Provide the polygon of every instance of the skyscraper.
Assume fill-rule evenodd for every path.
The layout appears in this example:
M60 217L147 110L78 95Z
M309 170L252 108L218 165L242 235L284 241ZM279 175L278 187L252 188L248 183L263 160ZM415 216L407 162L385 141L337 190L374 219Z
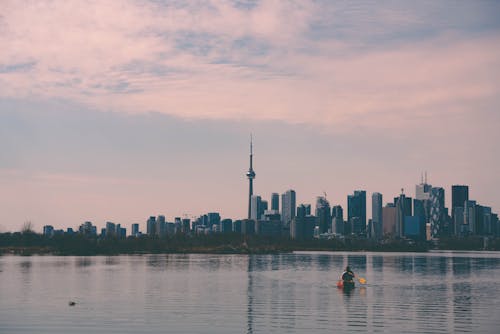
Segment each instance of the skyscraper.
M451 213L453 225L454 226L453 230L455 235L461 234L461 230L463 223L463 218L464 208L465 202L469 200L469 190L468 186L464 185L452 185L452 200Z
M156 219L156 235L160 238L166 237L165 236L167 231L166 230L166 223L165 216L163 215L158 215Z
M466 235L471 234L475 234L476 232L476 209L477 205L476 201L468 200L464 202L464 225L462 229L461 229L463 234Z
M403 211L405 216L412 216L412 198L405 195L403 198L404 203L403 204ZM394 204L397 208L398 205L398 202L400 198L400 196L394 198Z
M154 236L156 231L156 217L151 215L147 221L147 235L150 236Z
M418 216L422 218L422 221L426 222L425 221L425 211L424 200L413 199L413 208L414 216Z
M383 197L381 193L376 192L372 194L372 223L374 226L373 230L375 231L375 235L376 237L380 237L382 236L383 226L382 207Z
M133 225L132 223L131 231L131 235L137 237L139 234L139 224L135 223Z
M296 217L301 218L303 218L307 216L306 212L306 208L304 204L300 204L297 208L296 213Z
M396 219L397 211L396 213L396 208L393 203L388 203L382 210L384 224L383 225L383 234L394 235L395 233Z
M285 227L289 227L291 220L295 217L296 213L296 194L294 190L287 190L286 192L281 195L282 203L282 215L283 223Z
M217 212L211 212L207 214L208 220L207 226L211 229L213 225L219 225L221 221L221 218L219 213Z
M97 235L97 227L92 224L93 223L89 221L85 221L82 225L79 226L79 233L87 236L91 235L93 236Z
M181 228L183 233L188 233L191 229L191 222L189 218L183 218L182 221L182 228Z
M366 191L362 190L356 190L353 195L348 195L347 201L348 203L348 220L352 226L352 233L356 234L360 234L365 232L366 226ZM356 222L354 225L352 219L356 217L360 218Z
M299 204L301 205L297 206L296 213L296 217L301 217L301 218L312 215L311 214L311 205L309 204Z
M342 206L338 205L332 207L332 217L335 218L341 218L343 221L343 210Z
M484 206L477 204L476 203L475 214L475 233L478 235L483 235L484 233Z
M401 193L399 197L396 200L395 198L396 215L395 236L401 238L404 236L404 225L406 213L406 202L407 204L406 198L403 192L403 189L401 189Z
M248 219L251 219L251 204L253 192L253 179L254 179L256 175L253 169L253 145L252 138L251 136L250 145L250 164L249 169L246 175L249 181L249 185L248 206Z
M331 216L330 205L326 198L322 196L318 196L317 198L316 205L316 215L318 222L319 228L319 232L322 233L327 233L331 226Z
M266 200L262 200L261 202L261 206L259 212L259 218L260 220L263 215L264 217L264 213L268 210L268 202Z
M277 193L272 193L271 198L271 210L279 211L279 194Z
M46 236L52 236L54 233L54 229L52 225L47 225L43 226L43 235Z
M260 216L262 211L262 203L261 196L253 195L251 197L251 210L250 219L257 220L261 218Z
M483 206L483 229L482 233L485 235L489 235L493 234L494 230L493 226L492 225L492 211L491 207Z
M421 183L417 185L416 186L416 191L415 198L418 200L429 200L430 198L430 191L433 185L427 184L427 174L425 174L425 181L422 175Z
M302 215L305 213L305 209L302 204L297 210L301 212L300 216L298 215L291 220L290 227L290 237L297 240L312 239L314 235L314 232L316 224L316 217L308 215Z
M439 237L441 233L444 226L446 217L445 210L445 192L443 188L439 187L432 187L430 193L430 214L429 218L431 231L431 238L435 238Z
M423 174L421 179L421 183L416 185L415 199L421 201L422 204L424 209L424 221L425 223L429 222L430 212L430 192L432 188L432 185L428 184L427 181L427 174L425 174L425 180Z
M466 226L465 223L465 206L460 207L455 207L453 210L453 219L452 219L454 230L454 234L457 236L463 236L468 234L467 224ZM465 201L464 204L465 205Z
M110 222L106 222L105 235L107 237L116 237L116 225L114 223Z
M463 207L465 202L465 201L469 200L469 187L466 185L452 185L452 209L455 207Z
M332 226L333 232L337 234L342 235L345 233L343 215L343 208L339 205L332 207Z
M223 233L231 233L232 231L232 219L223 219L220 223L220 232Z
M491 214L492 227L494 235L499 236L500 234L500 228L499 223L498 214L494 213Z
M301 204L304 206L305 210L305 212L306 216L310 216L311 214L311 204Z

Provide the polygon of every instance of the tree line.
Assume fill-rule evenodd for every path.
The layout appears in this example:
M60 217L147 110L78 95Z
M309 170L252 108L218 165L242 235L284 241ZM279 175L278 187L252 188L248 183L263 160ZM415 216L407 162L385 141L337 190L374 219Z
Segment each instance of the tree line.
M409 242L405 240L386 240L382 242L364 238L323 239L295 240L285 237L270 237L255 235L244 235L237 233L223 233L204 235L178 234L162 238L146 236L122 238L88 236L77 233L48 236L34 232L30 229L24 229L20 232L14 232L0 233L0 253L31 254L80 255L100 255L154 253L232 253L237 254L290 252L299 250L304 251L426 251L432 248L451 250L500 250L500 239L488 239L486 243L484 238L478 237L440 239L437 243L427 242Z

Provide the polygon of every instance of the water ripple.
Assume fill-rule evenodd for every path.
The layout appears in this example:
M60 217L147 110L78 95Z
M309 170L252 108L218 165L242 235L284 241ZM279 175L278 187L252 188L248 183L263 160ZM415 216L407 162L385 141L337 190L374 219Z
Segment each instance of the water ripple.
M102 257L27 257L0 256L0 333L208 333L392 333L495 332L500 325L499 301L500 253L452 252L421 254L399 253L307 253L272 255L157 255ZM336 282L341 271L348 263L358 275L367 278L368 284L348 292L336 289ZM69 300L77 301L75 307L68 307Z

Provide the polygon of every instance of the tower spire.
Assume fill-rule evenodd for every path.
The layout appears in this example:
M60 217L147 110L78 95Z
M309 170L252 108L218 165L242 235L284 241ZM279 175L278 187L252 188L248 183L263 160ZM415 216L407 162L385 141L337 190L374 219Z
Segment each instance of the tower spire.
M250 135L250 169L252 169L253 157L253 137L251 133Z
M250 135L250 148L249 165L249 169L246 175L249 181L249 186L248 207L248 219L252 218L251 217L251 198L253 194L253 178L254 180L256 174L255 173L253 169L253 137L251 133Z

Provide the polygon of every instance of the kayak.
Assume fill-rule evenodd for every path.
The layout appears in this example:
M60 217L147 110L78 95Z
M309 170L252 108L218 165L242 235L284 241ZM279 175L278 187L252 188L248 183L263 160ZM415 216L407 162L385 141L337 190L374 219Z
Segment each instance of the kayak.
M341 280L340 279L337 283L337 288L342 289L351 289L355 288L355 283L353 282L345 282Z

